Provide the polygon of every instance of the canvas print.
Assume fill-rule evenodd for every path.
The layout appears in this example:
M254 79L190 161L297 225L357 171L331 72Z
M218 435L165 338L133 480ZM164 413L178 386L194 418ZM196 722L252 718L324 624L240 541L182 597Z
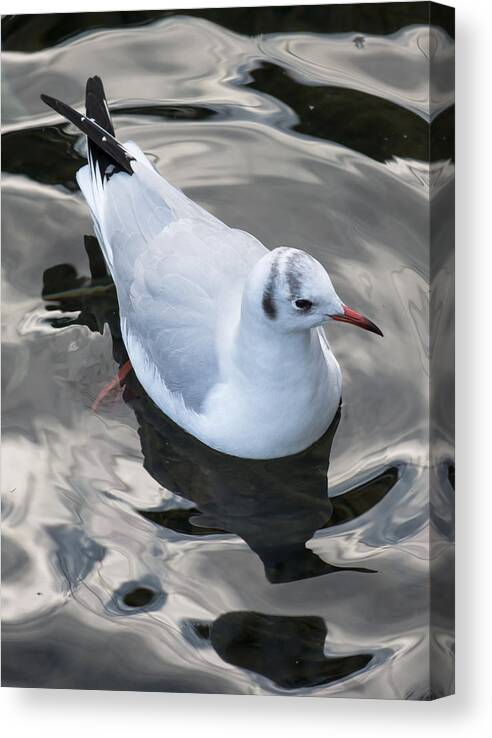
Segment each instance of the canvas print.
M23 687L431 700L453 692L453 189L454 15L446 6L420 2L4 16L2 23L2 211L3 314L2 493L3 685Z

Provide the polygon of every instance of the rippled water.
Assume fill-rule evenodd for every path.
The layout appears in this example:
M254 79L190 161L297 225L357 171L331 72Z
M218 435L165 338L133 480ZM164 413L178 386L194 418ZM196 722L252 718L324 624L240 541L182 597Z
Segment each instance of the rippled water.
M452 465L449 396L438 396L439 436L433 467L429 469L429 368L430 190L441 217L433 232L439 249L434 277L449 274L448 252L452 238L453 167L451 149L453 40L442 28L429 29L415 15L418 4L372 14L363 6L342 20L309 8L166 13L122 13L5 18L3 25L3 520L4 684L24 686L424 699L452 690ZM119 331L116 298L73 175L84 160L84 141L70 124L62 123L38 98L42 91L81 107L86 76L98 73L105 81L118 137L137 141L164 175L229 225L248 230L270 247L284 244L305 248L325 264L342 298L383 327L384 341L346 326L329 326L329 339L344 371L343 405L327 435L303 454L266 463L240 460L211 451L160 414L133 377L92 412L92 403L126 358ZM433 523L429 522L429 476L436 480ZM427 82L429 60L433 63L432 95ZM434 135L429 169L429 122ZM436 586L430 600L430 573Z

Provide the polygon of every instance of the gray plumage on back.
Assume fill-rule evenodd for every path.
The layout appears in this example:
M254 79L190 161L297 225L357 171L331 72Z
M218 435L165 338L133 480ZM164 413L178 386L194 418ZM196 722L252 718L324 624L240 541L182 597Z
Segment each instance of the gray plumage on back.
M178 190L167 183L156 190L157 174L142 162L143 155L133 143L125 145L137 158L133 177L115 174L106 185L107 203L104 213L104 238L111 246L111 259L113 276L117 285L120 308L125 317L124 329L130 342L138 341L147 355L148 361L158 367L162 380L170 392L179 393L189 409L199 412L209 391L219 380L216 338L217 323L221 292L246 279L251 267L267 251L252 236L229 228L187 198ZM203 265L203 269L197 269L197 264Z
M210 389L220 380L216 340L217 324L220 317L221 294L236 284L244 281L252 265L262 255L262 248L251 238L250 260L238 259L234 245L247 240L249 236L213 222L199 222L178 218L167 226L136 258L126 300L127 331L146 348L149 360L159 367L163 381L171 392L180 394L189 408L199 413ZM200 263L206 271L206 279L196 279L204 273L195 266Z

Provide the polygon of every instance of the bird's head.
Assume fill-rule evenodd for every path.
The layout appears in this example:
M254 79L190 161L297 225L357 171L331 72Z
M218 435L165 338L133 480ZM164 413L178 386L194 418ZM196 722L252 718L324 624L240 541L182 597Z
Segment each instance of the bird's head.
M313 257L302 250L286 247L279 247L265 255L255 266L247 282L244 298L252 309L267 323L278 330L288 332L304 330L320 326L331 320L349 323L382 336L382 332L372 321L345 305L336 293L330 278L324 267Z

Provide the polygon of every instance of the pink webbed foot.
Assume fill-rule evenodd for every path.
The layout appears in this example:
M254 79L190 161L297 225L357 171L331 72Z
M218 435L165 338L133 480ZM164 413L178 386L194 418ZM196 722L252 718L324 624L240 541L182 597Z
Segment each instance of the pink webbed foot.
M130 360L127 360L120 368L117 374L98 394L91 407L92 412L96 412L100 405L111 392L121 386L127 376L132 369L132 365Z

